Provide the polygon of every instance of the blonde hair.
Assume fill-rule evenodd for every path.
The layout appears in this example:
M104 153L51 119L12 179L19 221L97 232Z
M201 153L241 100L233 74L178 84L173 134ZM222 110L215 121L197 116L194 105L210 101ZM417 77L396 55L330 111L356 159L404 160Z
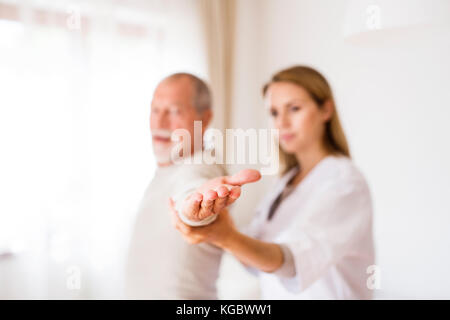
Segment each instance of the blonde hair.
M263 95L265 95L270 85L276 82L289 82L300 86L306 90L321 109L325 102L330 101L335 106L335 104L331 88L324 76L314 69L306 66L295 66L276 73L271 79L263 88ZM331 154L340 155L351 157L349 147L335 107L332 117L325 123L324 146ZM284 174L292 168L300 165L294 155L286 153L280 147L279 151L280 159L280 174Z

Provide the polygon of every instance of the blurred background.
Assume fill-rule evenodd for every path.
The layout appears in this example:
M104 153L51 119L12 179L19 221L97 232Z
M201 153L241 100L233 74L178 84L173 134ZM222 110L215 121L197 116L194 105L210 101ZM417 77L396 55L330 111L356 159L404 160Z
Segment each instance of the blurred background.
M266 128L268 119L262 103L261 86L279 69L296 64L310 65L323 72L331 83L354 159L369 181L374 201L376 251L381 280L374 297L382 299L417 298L450 298L450 145L450 0L110 0L73 1L65 0L0 0L0 299L123 299L122 269L137 206L156 166L152 153L148 121L151 96L157 82L168 73L183 71L199 75L210 83L214 96L214 127L222 130L226 128ZM227 255L223 261L219 286L219 297L233 299L259 298L257 281ZM259 183L248 187L233 213L239 226L244 226L252 217L254 205L276 177L267 176ZM230 173L238 170L239 166L229 166ZM72 280L81 275L81 286Z

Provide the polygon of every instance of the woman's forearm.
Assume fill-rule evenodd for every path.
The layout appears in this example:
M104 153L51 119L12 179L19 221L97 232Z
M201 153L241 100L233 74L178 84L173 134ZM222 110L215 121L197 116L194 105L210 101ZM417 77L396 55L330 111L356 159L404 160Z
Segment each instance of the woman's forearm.
M230 235L225 243L221 244L221 248L232 254L243 263L247 265L258 269L264 272L272 272L280 268L283 263L283 253L279 245L272 243L264 242L247 236L236 230L233 234Z

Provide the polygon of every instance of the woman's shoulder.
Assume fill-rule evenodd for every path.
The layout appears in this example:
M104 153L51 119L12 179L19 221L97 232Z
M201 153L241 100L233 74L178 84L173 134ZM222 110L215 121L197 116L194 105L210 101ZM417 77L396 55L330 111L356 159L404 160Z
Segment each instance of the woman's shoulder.
M349 157L343 156L336 156L328 156L321 164L321 169L318 175L318 179L322 180L325 187L336 188L343 190L351 190L355 189L368 191L368 185L365 177L358 167Z

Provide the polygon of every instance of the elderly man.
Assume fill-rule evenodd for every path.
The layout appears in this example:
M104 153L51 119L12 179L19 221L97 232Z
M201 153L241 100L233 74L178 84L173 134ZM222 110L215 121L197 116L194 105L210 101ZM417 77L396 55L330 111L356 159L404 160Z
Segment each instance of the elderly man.
M193 192L210 179L225 175L225 170L221 165L215 164L210 165L198 164L193 161L189 164L173 161L175 143L171 139L171 134L178 129L189 131L191 152L185 152L193 156L202 150L202 146L194 143L195 139L201 138L194 135L202 135L212 117L210 92L206 84L194 75L179 72L170 76L161 81L155 91L151 106L150 125L154 152L158 165L155 175L145 192L140 206L129 250L126 274L126 294L128 298L139 299L217 299L216 284L222 251L213 245L205 244L194 246L187 244L172 226L168 203L170 196L183 206L198 206L198 221L207 216L211 222L211 213L216 213L239 197L240 193L240 185L251 181L244 175L240 174L230 177L221 178L223 182L233 186L211 191L207 184L205 194ZM194 129L194 121L201 121L202 126L201 134ZM197 222L184 219L194 227Z

